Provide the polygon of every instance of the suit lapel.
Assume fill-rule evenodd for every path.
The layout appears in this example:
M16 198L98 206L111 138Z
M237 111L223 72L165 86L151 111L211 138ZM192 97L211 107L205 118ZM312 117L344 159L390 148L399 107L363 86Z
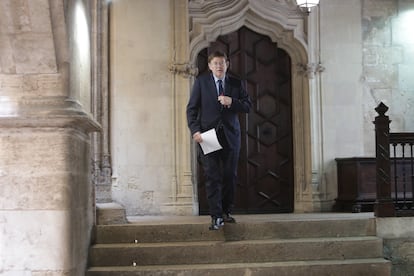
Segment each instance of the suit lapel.
M225 95L231 97L232 95L232 83L228 75L226 75L224 83L225 86L224 87Z
M214 96L217 96L217 90L213 75L210 74L210 76L208 86L209 86L208 89L212 91L212 93L208 93L211 94Z
M209 97L211 97L213 102L216 102L217 104L217 108L221 109L221 104L218 102L217 97L217 89L214 78L212 74L210 74L210 77L209 77L207 86L208 90Z

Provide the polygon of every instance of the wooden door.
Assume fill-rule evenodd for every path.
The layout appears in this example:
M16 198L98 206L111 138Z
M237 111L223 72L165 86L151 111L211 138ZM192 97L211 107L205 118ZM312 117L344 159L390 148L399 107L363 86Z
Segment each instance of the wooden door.
M201 51L198 56L198 66L200 75L208 70L207 63L208 54L216 50L224 51L230 59L230 65L228 73L245 80L248 92L252 101L252 111L248 114L240 114L240 120L242 133L241 137L242 141L238 171L238 180L234 213L274 213L293 212L294 194L292 132L291 60L288 54L271 41L269 37L261 35L245 27L243 27L237 31L230 34L221 36L207 48ZM198 162L198 193L200 214L208 214L208 208L204 184L204 178L201 164Z

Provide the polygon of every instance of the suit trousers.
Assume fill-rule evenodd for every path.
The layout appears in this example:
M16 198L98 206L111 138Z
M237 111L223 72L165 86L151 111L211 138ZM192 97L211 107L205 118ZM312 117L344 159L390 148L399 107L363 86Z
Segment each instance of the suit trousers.
M210 215L213 217L222 217L223 213L230 214L234 205L234 201L237 177L237 170L239 155L239 149L235 149L230 147L225 137L223 129L218 129L217 134L219 141L223 148L221 150L204 155L200 149L201 160L206 179L205 186Z

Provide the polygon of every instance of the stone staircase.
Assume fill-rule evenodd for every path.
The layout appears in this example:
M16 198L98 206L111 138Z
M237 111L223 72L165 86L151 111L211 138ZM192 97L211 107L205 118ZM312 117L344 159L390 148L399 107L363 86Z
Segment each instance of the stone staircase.
M375 219L370 218L344 219L281 220L259 221L240 221L236 224L227 224L220 231L208 231L208 223L164 224L144 224L98 225L96 229L95 243L90 247L88 276L164 275L222 275L226 276L239 275L319 275L374 276L391 275L391 263L383 258L383 244L381 239L376 236Z

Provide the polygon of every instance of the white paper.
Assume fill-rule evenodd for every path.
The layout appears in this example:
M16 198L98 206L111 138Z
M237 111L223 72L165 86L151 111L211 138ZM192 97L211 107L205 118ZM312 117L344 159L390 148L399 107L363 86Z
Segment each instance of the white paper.
M222 147L219 142L217 136L215 129L214 128L202 133L201 132L202 141L200 144L204 154L206 154L222 149Z

